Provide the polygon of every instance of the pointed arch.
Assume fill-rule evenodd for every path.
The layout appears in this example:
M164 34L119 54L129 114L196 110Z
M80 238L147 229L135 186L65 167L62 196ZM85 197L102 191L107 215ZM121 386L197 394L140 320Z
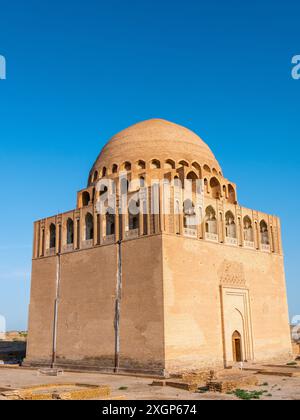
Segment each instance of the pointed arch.
M138 169L142 170L146 169L146 162L143 160L138 160L136 164L136 165Z
M220 199L221 195L221 186L219 181L216 177L212 177L210 180L210 188L212 197L216 199Z
M228 184L228 201L233 204L236 204L236 195L234 187L230 184Z
M106 211L106 216L105 214L106 222L106 236L114 235L115 233L115 216L114 212L112 208L108 208Z
M194 203L190 199L186 199L183 204L184 224L184 228L191 229L196 229L195 219L195 215L196 216Z
M128 206L128 220L129 230L132 230L139 229L139 214L140 202L132 199L129 203Z
M69 217L66 224L67 238L67 245L73 244L74 240L74 223L72 219L70 218Z
M260 224L260 228L261 244L266 245L270 245L269 232L267 222L266 224L265 220L261 220Z
M208 206L205 211L205 232L209 234L213 234L216 235L217 233L217 224L216 213L215 209L211 206Z
M237 236L235 220L235 218L232 212L231 211L227 211L225 215L226 225L225 224L226 236L229 238L236 238Z
M184 160L181 160L178 162L180 166L183 166L188 167L189 165L189 163L188 162Z
M253 242L254 240L254 236L252 224L252 221L250 217L246 215L243 219L243 227L244 241Z
M94 232L94 228L93 217L91 213L87 213L85 217L85 240L92 240L93 238Z
M51 223L49 229L49 248L51 249L56 247L56 228L55 224Z
M170 159L167 159L164 164L164 168L167 169L175 169L176 165L174 160Z
M198 171L202 170L201 169L201 167L199 163L195 161L193 162L192 163L192 167Z
M197 186L197 181L199 178L197 174L193 171L191 171L187 174L186 179L192 184L191 187L192 187L191 189L193 193L196 193L198 185Z
M153 169L159 169L161 168L161 164L159 160L157 159L152 159L150 163L150 168Z
M233 361L238 362L239 362L243 361L242 348L242 337L240 333L237 330L233 332L232 337L232 341L233 357Z
M131 166L132 166L130 162L129 161L125 161L121 166L121 169L126 171L129 172L131 171Z
M188 179L195 180L199 178L199 177L194 171L190 171L187 175L186 178Z
M199 178L202 178L202 173L201 166L198 162L194 161L193 163L192 161L192 168L193 168L197 171Z

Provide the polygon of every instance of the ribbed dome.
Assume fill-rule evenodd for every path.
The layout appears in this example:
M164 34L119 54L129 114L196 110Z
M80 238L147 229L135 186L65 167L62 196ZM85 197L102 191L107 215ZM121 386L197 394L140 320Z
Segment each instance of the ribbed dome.
M200 137L190 130L177 124L161 119L150 119L131 126L112 137L102 150L95 163L92 170L99 169L105 167L109 170L115 164L119 165L128 160L133 166L139 159L148 162L154 159L160 160L162 164L166 159L172 159L177 163L182 160L186 160L188 163L197 162L202 166L205 164L221 172L221 169L214 155L206 143Z

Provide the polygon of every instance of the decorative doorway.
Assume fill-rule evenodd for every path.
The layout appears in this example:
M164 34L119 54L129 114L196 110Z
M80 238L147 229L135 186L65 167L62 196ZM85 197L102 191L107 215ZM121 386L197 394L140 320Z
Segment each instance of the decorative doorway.
M253 344L252 339L252 331L250 307L249 293L247 289L226 287L221 286L221 305L222 315L223 337L223 344L224 366L230 366L233 362L240 361L246 361L254 360Z
M241 334L237 331L235 331L232 336L233 355L233 358L235 362L240 362L243 360L242 353L242 347Z

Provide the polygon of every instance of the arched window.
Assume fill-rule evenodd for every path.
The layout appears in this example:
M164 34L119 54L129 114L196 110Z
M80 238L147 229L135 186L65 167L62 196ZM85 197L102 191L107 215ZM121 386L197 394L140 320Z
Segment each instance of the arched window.
M210 173L211 173L211 169L210 168L206 163L203 167L204 171Z
M106 167L103 167L102 172L102 177L105 177L107 173L107 171Z
M141 160L140 159L137 163L137 168L141 170L144 170L146 168L146 164L145 161Z
M167 159L165 162L164 167L166 169L175 169L175 162L172 160L171 159Z
M260 229L261 239L261 243L265 245L269 245L270 244L269 237L268 226L267 224L263 219L260 223Z
M202 172L200 164L198 162L194 162L193 161L192 166L196 171L197 175L198 175L199 179L202 179Z
M236 197L235 190L231 184L229 184L228 187L228 201L233 204L237 203L236 202Z
M49 248L55 248L56 246L56 228L55 224L52 223L49 228Z
M205 229L206 233L217 235L217 224L216 213L213 207L211 206L207 206L205 214L206 214L205 221Z
M67 223L67 244L73 244L74 240L74 223L72 219L70 218L68 218Z
M184 222L184 227L187 228L192 229L196 229L196 215L194 206L193 202L189 199L186 199L183 204Z
M139 228L139 211L140 203L133 200L132 199L129 203L128 208L129 228L129 230L134 230Z
M90 196L89 192L85 191L82 194L82 205L84 206L88 206L90 201Z
M112 173L117 173L118 169L118 165L117 164L113 164L112 169Z
M252 225L252 222L249 216L245 216L243 220L244 240L245 241L252 242L254 241L254 237Z
M188 167L189 165L190 164L186 161L184 160L180 160L182 161L179 161L179 165L181 166L185 166Z
M86 240L90 240L93 239L94 231L93 220L93 216L89 213L87 213L85 219L85 238Z
M192 165L192 167L196 169L198 171L200 171L201 167L199 163L195 162L193 162Z
M218 171L214 168L212 170L213 174L218 175Z
M122 168L124 170L128 172L131 171L131 163L127 161L123 163Z
M194 194L197 190L197 183L198 177L195 173L195 172L192 171L188 173L186 178L187 178L188 181L192 183L191 187L192 187L191 189Z
M155 159L154 158L151 162L150 167L152 169L160 169L161 165L159 160Z
M213 177L210 181L210 186L212 197L216 199L219 199L221 195L221 186L217 178Z
M197 180L198 178L197 174L195 172L191 171L187 174L187 179L193 180Z
M236 238L236 228L235 219L233 213L230 211L228 211L225 216L226 222L225 228L226 230L226 236L230 238Z
M113 235L115 234L115 215L113 211L113 209L109 208L106 212L106 236Z

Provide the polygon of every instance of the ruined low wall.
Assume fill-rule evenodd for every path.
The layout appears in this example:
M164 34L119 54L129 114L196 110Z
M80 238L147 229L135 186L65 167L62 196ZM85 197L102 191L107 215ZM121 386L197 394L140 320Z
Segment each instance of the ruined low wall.
M5 362L22 361L24 359L26 351L26 342L24 341L7 341L3 340L5 341L0 341L0 360L4 361Z
M300 356L300 344L298 343L292 342L292 347L293 355L296 356Z

